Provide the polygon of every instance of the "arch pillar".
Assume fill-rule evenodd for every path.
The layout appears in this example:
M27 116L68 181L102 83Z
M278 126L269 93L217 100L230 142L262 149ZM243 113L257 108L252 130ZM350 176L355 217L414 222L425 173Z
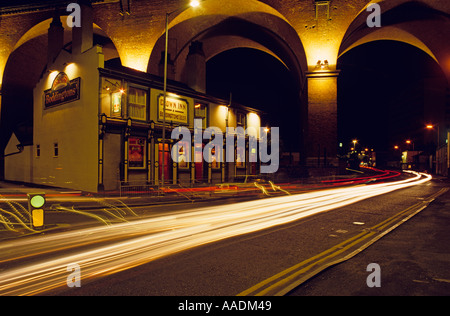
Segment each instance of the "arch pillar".
M340 71L329 71L309 72L306 74L308 91L308 128L306 145L307 147L307 162L309 166L324 166L332 164L336 165L338 141L337 132L337 81Z

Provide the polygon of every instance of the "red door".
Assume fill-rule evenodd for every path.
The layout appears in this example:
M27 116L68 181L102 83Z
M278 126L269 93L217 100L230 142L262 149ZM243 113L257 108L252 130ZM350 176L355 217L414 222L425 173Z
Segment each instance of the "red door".
M164 182L166 183L171 181L171 177L172 163L170 155L170 151L169 144L165 144L164 161ZM163 155L162 144L159 144L159 167L160 165L159 172L159 179L163 180L162 179L163 157Z
M195 152L194 156L195 168L195 177L196 181L201 182L202 182L203 178L203 149L204 145L202 144L195 144ZM197 162L197 161L201 161L202 162Z

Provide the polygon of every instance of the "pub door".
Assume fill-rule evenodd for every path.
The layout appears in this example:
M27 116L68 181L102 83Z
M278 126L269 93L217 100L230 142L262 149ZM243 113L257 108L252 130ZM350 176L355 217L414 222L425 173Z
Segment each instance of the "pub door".
M172 164L170 148L169 144L165 144L164 161L164 179L165 183L171 183L172 181L172 169L173 171ZM161 181L162 177L162 169L163 153L162 144L159 144L159 178Z
M195 168L195 179L197 183L200 182L204 182L204 167L203 152L204 144L195 144L195 148L196 148L194 156ZM197 161L201 161L202 162L197 162Z

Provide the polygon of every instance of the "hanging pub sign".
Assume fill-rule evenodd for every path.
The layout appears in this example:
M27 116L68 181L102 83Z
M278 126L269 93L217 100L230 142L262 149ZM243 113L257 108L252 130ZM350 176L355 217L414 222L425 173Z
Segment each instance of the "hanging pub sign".
M113 116L117 116L121 114L122 93L122 92L119 91L111 94L112 106L112 112Z
M70 80L65 72L60 72L56 77L53 82L51 89L44 91L45 101L44 99L45 108L51 107L78 100L80 99L80 78Z

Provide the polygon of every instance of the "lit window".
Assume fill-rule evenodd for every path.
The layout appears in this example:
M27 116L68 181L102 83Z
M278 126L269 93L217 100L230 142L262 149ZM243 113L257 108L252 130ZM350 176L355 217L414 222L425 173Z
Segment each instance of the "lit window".
M240 126L244 128L245 130L246 126L246 116L245 114L241 112L237 112L236 117L237 122L237 126Z
M220 169L220 164L217 160L216 158L218 158L216 154L216 147L213 147L211 150L211 165L212 169ZM222 154L219 151L218 155Z
M54 151L53 156L55 157L59 157L59 147L58 143L54 143Z
M190 158L189 160L190 152L190 146L189 142L185 141L179 141L175 146L177 152L178 150L178 158L177 156L178 163L178 167L181 169L187 169L189 168L189 164Z
M246 157L245 151L245 147L239 146L237 146L236 151L236 167L239 168L245 168L245 155Z
M147 104L147 92L146 90L133 87L130 87L128 93L128 116L135 119L142 120L146 120Z
M202 128L205 129L207 128L207 105L199 103L196 103L194 107L194 118L197 119L202 119Z

